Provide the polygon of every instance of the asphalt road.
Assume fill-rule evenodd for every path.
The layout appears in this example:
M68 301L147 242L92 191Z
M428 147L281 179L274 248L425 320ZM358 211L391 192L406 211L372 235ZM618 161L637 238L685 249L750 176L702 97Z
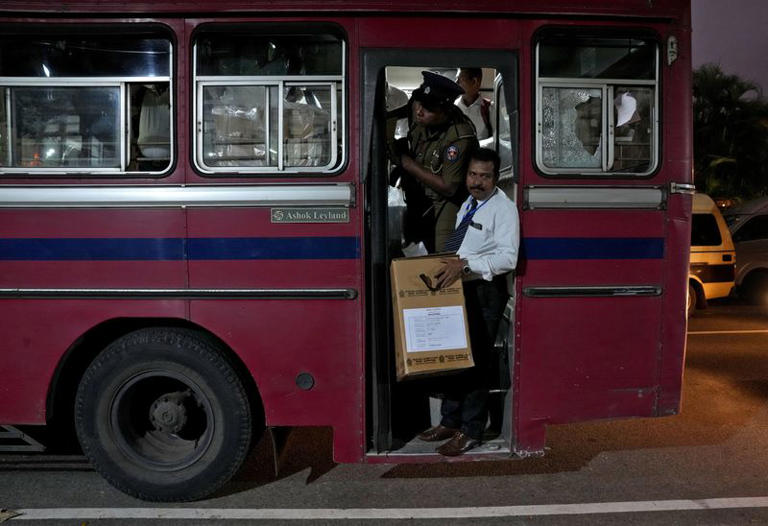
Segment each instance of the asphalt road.
M26 512L8 524L103 524L136 524L231 524L238 518L261 524L402 524L407 518L409 524L528 524L543 525L768 524L768 310L735 303L722 303L700 312L690 321L682 414L674 417L555 426L548 429L548 454L542 458L487 462L416 465L335 465L331 459L331 433L324 429L300 429L292 432L280 460L279 472L275 477L268 441L262 442L254 451L244 471L216 497L200 502L175 505L145 503L126 496L111 488L78 457L45 457L45 461L16 455L0 456L0 508Z

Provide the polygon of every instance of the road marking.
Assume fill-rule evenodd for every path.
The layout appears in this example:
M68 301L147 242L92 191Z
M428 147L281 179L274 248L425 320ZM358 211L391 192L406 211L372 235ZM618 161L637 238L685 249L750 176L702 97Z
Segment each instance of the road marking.
M589 515L594 514L693 511L742 508L768 508L768 497L743 497L739 498L719 498L688 500L637 501L617 502L507 506L495 507L431 508L361 508L339 509L258 509L241 508L235 509L213 508L33 508L12 510L20 514L10 520L97 520L101 519L170 520L339 520L384 520L480 518L558 515Z
M710 331L688 331L688 335L700 335L723 334L747 334L764 333L768 333L768 329L764 329L762 330L732 330Z

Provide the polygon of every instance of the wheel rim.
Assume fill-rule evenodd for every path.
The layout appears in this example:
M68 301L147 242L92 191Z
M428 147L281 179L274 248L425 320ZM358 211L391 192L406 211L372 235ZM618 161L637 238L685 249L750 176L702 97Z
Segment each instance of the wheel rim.
M203 456L211 444L213 436L213 414L210 401L197 384L182 374L165 370L151 370L134 376L122 384L115 394L109 407L111 432L121 451L136 462L160 470L170 471L182 469L193 464Z

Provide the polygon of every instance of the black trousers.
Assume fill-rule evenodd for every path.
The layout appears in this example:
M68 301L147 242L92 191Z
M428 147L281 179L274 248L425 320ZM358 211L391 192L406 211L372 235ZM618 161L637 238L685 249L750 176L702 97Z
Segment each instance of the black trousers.
M451 379L451 387L445 390L441 408L441 424L446 427L457 428L472 438L481 439L486 425L488 414L487 405L489 386L493 375L498 374L496 370L498 362L493 347L497 332L508 298L506 282L506 275L496 276L491 282L480 279L464 282L463 287L465 296L470 338L475 366Z

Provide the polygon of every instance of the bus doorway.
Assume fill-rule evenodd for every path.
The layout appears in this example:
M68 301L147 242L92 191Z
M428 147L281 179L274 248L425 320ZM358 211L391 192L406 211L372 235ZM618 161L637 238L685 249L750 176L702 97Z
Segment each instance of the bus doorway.
M495 149L501 156L499 187L516 202L515 165L517 141L516 55L510 52L453 51L449 52L365 50L363 54L363 107L374 111L363 112L364 126L363 144L368 146L369 159L364 173L368 216L366 238L368 259L367 320L367 451L370 456L435 455L435 444L419 441L415 435L440 421L440 387L451 380L450 376L427 376L398 382L395 378L392 307L389 273L392 258L419 253L419 248L403 236L403 219L407 206L394 168L387 154L387 139L393 132L397 138L406 137L410 123L406 110L394 130L386 124L386 113L408 104L411 93L422 83L422 71L432 71L454 80L460 68L482 67L481 97L489 101L488 128L479 142L483 146ZM511 442L511 395L510 384L513 343L510 330L514 309L514 283L511 275L507 283L511 298L496 340L494 355L498 356L498 378L493 378L490 406L493 414L484 445L472 454L509 453Z

